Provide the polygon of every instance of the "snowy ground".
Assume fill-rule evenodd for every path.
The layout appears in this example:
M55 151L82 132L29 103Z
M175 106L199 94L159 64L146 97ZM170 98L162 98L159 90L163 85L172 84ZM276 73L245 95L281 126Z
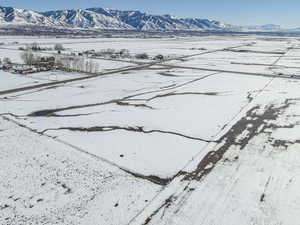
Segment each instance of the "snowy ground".
M118 61L98 60L101 65L99 72L116 71L111 74L89 77L85 74L55 72L39 73L29 76L15 75L0 71L0 162L2 166L0 173L0 224L10 225L45 224L83 224L120 225L124 224L205 225L280 225L295 225L300 214L298 188L300 184L299 174L300 114L300 61L299 42L297 38L251 36L211 37L154 39L57 39L11 38L6 46L13 59L17 60L20 54L16 49L26 43L38 42L48 46L60 41L71 51L79 51L91 49L126 48L135 53L164 54L175 56L173 60L141 65ZM5 54L5 48L0 49L0 57ZM56 85L50 82L61 80L65 81ZM83 78L69 83L68 79Z

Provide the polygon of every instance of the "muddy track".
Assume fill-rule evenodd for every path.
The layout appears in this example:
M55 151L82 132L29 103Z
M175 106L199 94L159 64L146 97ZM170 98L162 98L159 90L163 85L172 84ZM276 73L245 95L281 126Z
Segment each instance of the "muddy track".
M243 150L253 138L261 133L265 133L267 129L271 129L278 128L273 124L271 124L272 121L276 121L281 113L293 103L288 99L280 106L270 105L263 109L261 109L261 106L256 106L249 110L244 117L240 119L237 123L233 125L231 129L220 139L221 144L217 146L217 150L209 152L201 161L193 172L188 173L184 172L186 174L182 180L201 180L205 176L210 173L219 161L222 160L226 152L233 146L238 147L239 150Z
M161 98L175 96L182 96L191 95L212 96L218 96L222 94L218 92L170 92L172 93L160 94L162 95L157 95L151 98L144 100L148 102L158 98Z
M171 196L165 200L162 205L150 215L145 221L142 225L146 225L150 223L152 219L161 209L166 208L166 209L169 208L174 200L174 198L175 197Z
M126 131L133 132L148 134L157 133L174 135L177 136L193 140L200 141L208 143L215 142L213 143L218 143L218 141L212 141L196 137L191 136L176 132L170 131L158 130L156 129L152 130L148 130L141 126L123 126L125 127L119 126L96 126L94 127L90 127L86 128L80 127L69 127L53 128L49 128L42 131L39 133L43 134L49 131L70 130L68 131L79 132L109 132L118 130L122 130Z
M149 224L153 218L164 210L166 210L176 203L177 207L175 213L177 213L186 200L189 198L194 188L191 189L193 182L201 182L221 161L228 162L233 162L223 156L233 147L237 149L236 151L242 151L255 136L264 133L268 133L270 129L282 128L276 124L276 121L288 107L294 103L294 99L289 99L280 105L271 104L264 107L262 106L255 106L248 110L245 116L235 123L229 131L220 138L221 142L214 147L215 150L211 151L204 156L194 170L190 172L183 171L179 172L177 176L173 177L180 179L180 190L177 194L173 194L167 199L173 199L167 203L164 202L147 217L142 216L144 222L143 225ZM266 192L268 186L268 182L259 200L263 203L267 197ZM235 161L239 159L237 155L233 160ZM171 180L169 185L172 185ZM135 222L135 217L132 222ZM288 126L294 126L293 124Z
M72 106L68 107L53 109L48 109L36 111L31 113L25 116L32 117L65 117L72 116L72 114L70 115L59 115L56 113L70 110L79 109L93 107L106 105L111 104L115 104L119 106L134 107L139 107L154 110L154 108L145 104L134 104L124 101L127 99L119 99L115 100L112 100L105 102L89 104ZM90 115L88 114L74 114L78 116L83 115Z

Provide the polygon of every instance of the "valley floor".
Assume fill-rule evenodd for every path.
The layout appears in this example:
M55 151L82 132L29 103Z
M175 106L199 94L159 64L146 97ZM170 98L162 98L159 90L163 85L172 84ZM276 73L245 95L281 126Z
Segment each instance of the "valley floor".
M14 62L21 63L19 48L36 41L46 47L61 41L66 48L65 54L92 49L128 49L134 54L148 53L151 57L160 54L169 56L163 61L123 59L117 60L95 59L100 66L96 75L55 71L39 73L24 76L0 71L0 225L48 225L52 224L71 225L248 225L295 225L300 218L300 195L298 190L300 185L300 43L295 37L241 36L211 36L204 37L145 39L66 39L23 37L0 38L5 43L0 48L0 58L9 56ZM56 54L50 51L41 54Z

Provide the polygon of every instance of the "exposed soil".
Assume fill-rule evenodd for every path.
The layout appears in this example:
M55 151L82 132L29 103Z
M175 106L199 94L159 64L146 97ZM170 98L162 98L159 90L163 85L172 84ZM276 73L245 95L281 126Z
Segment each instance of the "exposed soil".
M284 110L289 107L292 103L290 99L287 99L282 105L278 106L273 105L269 105L262 109L261 106L256 106L249 110L244 117L237 122L219 141L220 143L215 151L209 152L201 161L193 172L188 173L184 176L183 180L201 180L205 176L212 171L212 170L221 159L223 159L224 154L233 146L238 146L240 150L243 150L254 137L260 133L264 133L266 129L274 129L279 127L269 122L275 121Z
M155 130L147 130L143 127L139 126L132 127L132 126L123 127L119 126L96 126L94 127L90 127L86 128L82 127L72 127L50 128L45 130L39 133L43 134L46 132L50 131L59 130L68 130L76 132L108 132L118 130L123 130L133 132L138 132L146 134L157 133L167 134L174 135L189 139L206 142L208 143L213 142L217 142L203 139L201 138L189 136L181 133L171 131Z

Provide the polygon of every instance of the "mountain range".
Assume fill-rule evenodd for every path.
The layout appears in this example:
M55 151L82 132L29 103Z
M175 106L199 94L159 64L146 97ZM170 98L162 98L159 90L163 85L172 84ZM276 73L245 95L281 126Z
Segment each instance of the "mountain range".
M150 31L222 31L277 31L281 30L280 26L271 24L260 26L251 26L243 27L230 25L219 21L196 18L181 18L169 15L154 15L145 13L138 11L126 11L107 9L101 7L97 8L79 9L61 10L42 12L36 12L32 10L20 9L9 7L0 7L0 27L14 25L12 26L31 25L49 27L75 29L111 30L127 30Z
M50 26L72 28L97 29L107 29L130 30L155 31L192 30L202 31L203 30L222 30L231 28L231 26L221 22L213 20L194 18L180 18L169 15L153 15L136 11L124 11L99 8L80 9L62 10L43 12L36 12L31 10L19 9L11 7L0 7L0 26L11 25L29 25Z

